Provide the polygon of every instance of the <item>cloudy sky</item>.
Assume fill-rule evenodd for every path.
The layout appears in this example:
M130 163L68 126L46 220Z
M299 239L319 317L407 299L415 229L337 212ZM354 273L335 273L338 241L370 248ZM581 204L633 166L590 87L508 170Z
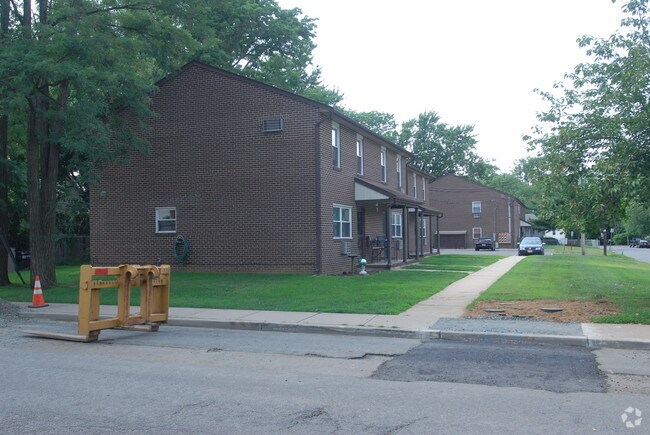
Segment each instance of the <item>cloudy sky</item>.
M377 110L394 114L399 122L414 118L421 112L434 110L449 124L470 124L475 126L479 153L505 171L510 169L513 161L526 155L526 145L521 139L536 122L535 113L545 108L534 88L548 90L579 62L586 59L575 40L583 34L606 37L616 31L621 21L620 0L614 4L609 0L325 0L278 0L283 8L299 7L307 15L318 20L315 63L321 66L325 86L338 88L345 96L343 106L360 111Z

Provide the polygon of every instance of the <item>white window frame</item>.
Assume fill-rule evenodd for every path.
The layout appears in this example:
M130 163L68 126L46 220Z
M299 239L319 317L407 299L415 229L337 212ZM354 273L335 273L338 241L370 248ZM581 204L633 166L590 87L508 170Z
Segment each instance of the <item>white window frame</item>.
M382 147L381 150L380 156L381 176L381 181L386 183L387 179L387 152L385 147Z
M480 227L473 227L472 230L472 236L474 240L476 240L482 238L482 228ZM477 229L478 231L478 238L476 235Z
M337 168L341 168L341 149L340 145L341 141L340 127L338 123L332 121L332 135L333 167Z
M357 161L357 172L360 176L364 174L364 145L363 136L357 135L356 143Z
M415 198L417 198L417 174L415 173L413 173L413 193Z
M422 197L423 201L426 201L426 179L423 175L422 180L422 191L423 195Z
M333 214L332 219L333 227L333 238L338 240L343 239L352 239L352 207L338 204L333 204ZM343 220L343 213L344 209L348 211L348 220ZM349 235L345 236L344 237L344 225L348 227ZM339 219L336 219L335 212L338 208L339 212ZM337 237L337 227L339 235Z
M475 214L481 214L481 209L482 209L481 205L481 201L472 201L472 213Z
M172 234L177 232L177 212L176 207L155 207L155 232L159 234ZM160 222L173 222L174 226L174 230L162 230L158 227ZM161 218L162 214L169 211L173 212L173 218Z
M421 219L421 223L422 239L426 239L427 237L427 222L426 218Z
M396 162L397 170L396 168L397 176L397 185L398 189L402 189L402 159L400 155L397 155Z
M402 212L393 212L391 216L391 234L392 238L402 238L403 223L402 222Z

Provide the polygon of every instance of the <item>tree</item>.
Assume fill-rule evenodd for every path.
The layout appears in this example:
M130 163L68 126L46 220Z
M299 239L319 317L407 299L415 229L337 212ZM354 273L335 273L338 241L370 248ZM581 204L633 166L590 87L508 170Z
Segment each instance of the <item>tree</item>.
M9 176L8 143L9 120L8 116L4 111L0 111L0 236L8 241L9 229L9 201L8 190ZM4 45L4 39L9 36L10 10L10 4L9 0L0 0L0 41L0 47ZM5 246L0 243L0 285L6 285L10 283L8 273L8 255Z
M126 110L142 120L152 115L147 104L155 82L191 59L198 58L218 66L228 68L298 93L312 92L332 100L336 99L337 92L328 93L319 83L320 70L311 64L313 20L300 16L299 9L283 10L272 0L190 0L183 2L164 0L39 0L35 2L24 0L20 9L18 1L11 1L9 20L8 30L0 40L0 112L24 126L15 129L25 135L9 142L25 144L26 178L32 278L38 273L45 288L56 283L54 249L57 233L57 194L73 176L76 183L86 184L103 163L119 157L129 150L146 150L146 146L131 125L126 125L120 113ZM2 0L2 11L6 11L7 0Z
M397 142L398 136L399 135L395 118L393 114L378 111L360 112L344 108L340 109L344 114L353 119L374 132L393 142Z
M487 178L490 173L496 173L496 168L477 154L475 148L476 142L473 125L451 126L442 122L437 112L426 112L421 114L416 118L403 123L398 139L400 145L412 151L416 156L417 165L423 170L437 177L450 173L465 175L472 179Z
M635 203L633 203L628 206L627 213L627 218L624 224L625 231L631 236L650 237L650 207Z
M540 180L544 194L542 200L546 213L562 226L577 228L582 232L607 229L624 216L626 207L633 199L647 204L650 198L650 126L650 18L647 1L631 0L622 6L627 17L622 21L623 30L606 39L583 37L578 41L591 57L590 61L579 65L564 78L570 83L557 83L554 92L539 92L550 104L550 108L538 116L539 122L529 143L542 159Z

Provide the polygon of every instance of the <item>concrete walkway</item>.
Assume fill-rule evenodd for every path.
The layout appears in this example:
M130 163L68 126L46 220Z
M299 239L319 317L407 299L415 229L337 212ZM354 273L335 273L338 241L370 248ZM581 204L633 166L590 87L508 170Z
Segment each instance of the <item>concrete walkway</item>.
M258 330L376 335L407 337L426 339L440 338L515 341L528 341L573 344L598 347L617 347L650 349L650 325L624 325L582 324L583 336L537 336L530 334L493 333L482 331L455 333L451 331L438 331L432 326L441 318L461 318L466 306L525 257L510 256L454 282L443 290L398 315L322 313L192 308L170 308L168 325ZM18 303L24 315L35 318L72 321L77 321L77 304L52 304L46 308L28 309L28 303ZM114 317L116 313L116 306L101 306L102 316Z

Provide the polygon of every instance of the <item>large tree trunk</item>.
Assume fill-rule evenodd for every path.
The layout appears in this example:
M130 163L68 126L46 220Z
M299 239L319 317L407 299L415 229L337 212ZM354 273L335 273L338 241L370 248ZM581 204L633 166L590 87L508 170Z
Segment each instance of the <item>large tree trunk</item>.
M27 177L28 220L30 232L31 277L32 283L38 274L43 288L53 287L56 283L55 257L56 229L56 192L58 177L60 153L60 146L51 136L52 130L46 118L51 105L50 88L48 83L44 82L38 84L33 93L28 99L27 142ZM47 0L39 0L39 19L42 25L47 23ZM25 1L25 16L24 27L31 27L31 20L27 19L28 1ZM66 86L64 94L66 101L68 95ZM56 109L61 108L58 103ZM59 101L63 97L59 95Z
M0 233L8 241L9 229L9 213L8 182L9 178L8 173L8 161L7 157L8 141L8 115L1 115L0 118ZM4 245L0 244L0 286L8 285L10 283L8 273L8 254Z
M44 115L49 107L49 96L46 92L47 86L40 87L43 93L34 95L29 101L27 158L27 171L30 241L31 266L32 282L35 276L39 274L43 288L47 288L56 285L55 258L56 226L56 192L60 152L58 143L50 143L51 132Z
M8 182L9 178L8 173L8 116L5 114L0 115L0 232L7 240L9 231ZM9 0L0 0L0 38L4 38L9 29ZM4 246L0 246L0 287L10 283L8 273L8 254Z

